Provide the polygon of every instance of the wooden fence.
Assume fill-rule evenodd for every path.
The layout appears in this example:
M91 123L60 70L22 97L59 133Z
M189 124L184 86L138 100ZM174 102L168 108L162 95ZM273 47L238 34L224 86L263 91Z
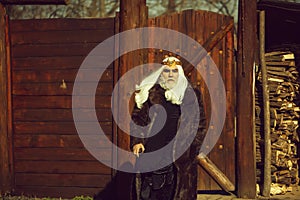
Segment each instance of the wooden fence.
M44 196L59 196L70 197L76 195L90 195L103 189L112 177L112 170L108 167L103 165L90 155L81 142L77 134L73 120L72 111L72 90L77 71L86 55L98 44L114 34L114 19L61 19L39 20L14 20L10 22L12 62L11 61L12 75L13 141L13 147L15 192ZM100 81L96 96L96 107L99 121L108 137L112 138L112 118L110 110L110 97L113 85L113 66L109 66ZM89 128L88 122L85 123L87 133L91 134ZM112 155L104 155L108 161Z
M95 46L110 36L115 34L117 20L113 18L105 19L58 19L36 20L10 20L11 75L12 119L12 163L14 184L13 188L16 193L42 196L63 197L72 197L76 195L92 195L103 190L113 177L113 170L94 159L84 147L77 134L73 120L72 111L72 90L77 71L85 57ZM175 13L162 16L149 20L149 26L154 26L174 29L187 35L209 48L209 52L220 71L226 88L227 112L225 125L219 141L209 156L234 184L235 182L235 152L234 135L235 99L233 47L233 28L223 34L220 34L225 27L233 24L233 18L210 12L189 10L179 13ZM99 121L107 136L114 142L113 119L110 109L111 95L115 81L119 79L117 71L120 63L116 62L107 68L98 85L96 96L96 110ZM193 85L199 87L203 93L208 117L210 112L210 101L208 92L201 76L207 76L210 84L214 84L217 92L218 83L209 78L210 72L204 75L192 71L189 76ZM220 190L220 188L206 172L199 168L198 190ZM160 62L164 53L157 49L149 49L149 62L155 61ZM87 133L92 134L88 122L84 122ZM111 155L103 153L104 159L111 160ZM116 52L106 52L110 54Z

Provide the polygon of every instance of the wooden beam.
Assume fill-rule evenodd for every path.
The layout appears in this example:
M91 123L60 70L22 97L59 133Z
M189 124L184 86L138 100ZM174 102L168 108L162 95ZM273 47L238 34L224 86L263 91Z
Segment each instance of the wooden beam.
M4 5L65 5L69 3L71 1L69 0L0 0L0 3Z
M210 174L211 177L227 192L233 191L235 190L235 186L226 176L207 156L202 153L200 153L197 157L198 163L201 167L202 166L205 171Z
M237 89L237 191L238 197L244 198L255 199L256 195L256 171L255 148L254 110L254 70L255 60L257 57L257 22L256 1L239 0L239 15L238 38L238 42L237 85L236 83Z
M0 145L0 178L0 193L10 192L12 188L12 180L11 163L11 159L10 155L11 151L9 143L9 138L10 136L8 123L9 125L8 106L8 82L9 80L7 70L7 57L6 44L7 40L6 31L8 26L8 22L6 16L6 11L3 5L0 4L0 63Z

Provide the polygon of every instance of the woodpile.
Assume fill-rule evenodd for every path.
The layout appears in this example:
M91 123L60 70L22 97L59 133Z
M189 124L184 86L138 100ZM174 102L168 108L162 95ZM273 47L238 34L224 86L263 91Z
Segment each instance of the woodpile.
M300 115L299 94L299 86L300 82L299 73L296 68L294 54L290 52L272 52L265 54L267 69L269 96L270 103L271 145L272 150L271 167L272 187L280 186L281 188L285 188L299 184L298 166L297 145L299 143L299 139L297 131L299 124ZM263 180L264 158L264 149L263 104L262 87L261 74L259 70L257 74L255 92L255 113L256 135L256 150L257 172L257 183L261 184Z

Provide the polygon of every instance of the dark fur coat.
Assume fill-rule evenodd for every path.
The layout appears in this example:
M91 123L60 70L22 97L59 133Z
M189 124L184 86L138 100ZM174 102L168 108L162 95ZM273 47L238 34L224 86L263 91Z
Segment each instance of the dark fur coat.
M186 90L184 98L181 106L185 106L183 107L186 108L181 110L181 117L179 121L177 126L182 125L181 129L183 133L175 135L174 150L173 154L176 154L175 149L180 148L180 146L186 144L190 134L193 130L197 130L197 134L189 148L174 162L177 170L176 187L175 186L174 199L177 200L195 200L197 197L197 164L196 157L199 152L202 142L205 136L206 130L205 118L202 100L199 90L195 90L189 86ZM146 126L150 121L148 114L150 107L155 104L163 104L166 100L164 94L165 90L158 85L154 85L149 91L149 96L148 100L144 103L141 109L135 107L132 114L132 120L137 124L141 126ZM147 139L131 137L131 148L136 144L141 143L145 144ZM142 134L138 128L132 128L131 131L133 132ZM199 105L199 110L196 110L191 107L196 103L200 104ZM199 120L199 124L194 123L196 119ZM196 94L196 99L194 94Z

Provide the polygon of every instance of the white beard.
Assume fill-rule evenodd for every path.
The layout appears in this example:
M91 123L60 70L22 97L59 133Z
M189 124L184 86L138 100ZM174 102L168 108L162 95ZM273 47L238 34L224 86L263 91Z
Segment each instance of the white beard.
M162 76L160 76L159 81L160 86L165 89L168 90L173 89L176 84L178 82L173 79L175 81L166 81L164 77Z

